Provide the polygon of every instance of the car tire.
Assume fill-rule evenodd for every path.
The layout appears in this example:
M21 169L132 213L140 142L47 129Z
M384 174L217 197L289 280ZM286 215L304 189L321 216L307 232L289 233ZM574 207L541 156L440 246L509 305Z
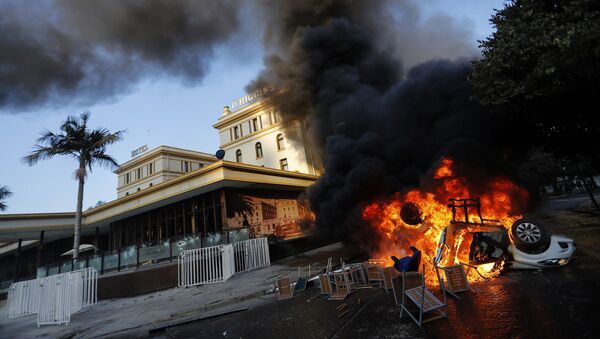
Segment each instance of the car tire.
M538 221L531 219L524 219L515 220L511 228L511 235L514 242L518 249L530 253L542 248L546 248L548 246L550 239L548 232L541 225Z

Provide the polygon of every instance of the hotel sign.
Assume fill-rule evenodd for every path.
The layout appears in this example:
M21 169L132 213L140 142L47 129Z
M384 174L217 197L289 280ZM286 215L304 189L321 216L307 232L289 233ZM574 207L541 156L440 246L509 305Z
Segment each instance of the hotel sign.
M132 158L137 156L147 151L148 151L148 147L146 144L132 151L131 152L131 156Z
M249 104L256 101L261 98L266 96L275 90L273 85L267 85L250 93L235 100L231 103L230 107L231 111L233 111Z

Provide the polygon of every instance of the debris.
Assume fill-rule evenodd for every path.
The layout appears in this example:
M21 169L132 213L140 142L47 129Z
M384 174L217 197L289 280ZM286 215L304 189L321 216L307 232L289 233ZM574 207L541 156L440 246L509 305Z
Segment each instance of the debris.
M349 309L347 310L342 313L338 315L338 318L340 318L347 314L347 313L351 311Z
M288 299L293 297L293 292L291 287L290 278L286 277L277 280L277 300L281 300Z
M225 336L227 336L227 331L224 331L222 335Z
M344 309L347 305L346 303L343 303L337 307L336 310L336 311L340 311Z

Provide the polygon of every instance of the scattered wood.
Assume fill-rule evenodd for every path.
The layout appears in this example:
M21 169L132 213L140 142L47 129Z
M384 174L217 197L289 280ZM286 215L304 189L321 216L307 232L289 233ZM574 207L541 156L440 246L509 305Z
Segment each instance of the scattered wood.
M347 310L338 315L338 318L340 318L344 316L345 315L350 312L350 309Z
M338 310L338 312L342 310L346 307L347 307L347 304L345 303L343 303L337 307L336 310L337 312Z

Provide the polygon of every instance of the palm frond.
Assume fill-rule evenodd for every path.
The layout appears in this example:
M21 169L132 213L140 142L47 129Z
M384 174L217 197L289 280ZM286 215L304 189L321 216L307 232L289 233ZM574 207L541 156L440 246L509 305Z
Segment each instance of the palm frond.
M0 211L2 211L6 210L8 206L1 200L4 200L8 198L14 194L9 190L7 186L0 186Z

